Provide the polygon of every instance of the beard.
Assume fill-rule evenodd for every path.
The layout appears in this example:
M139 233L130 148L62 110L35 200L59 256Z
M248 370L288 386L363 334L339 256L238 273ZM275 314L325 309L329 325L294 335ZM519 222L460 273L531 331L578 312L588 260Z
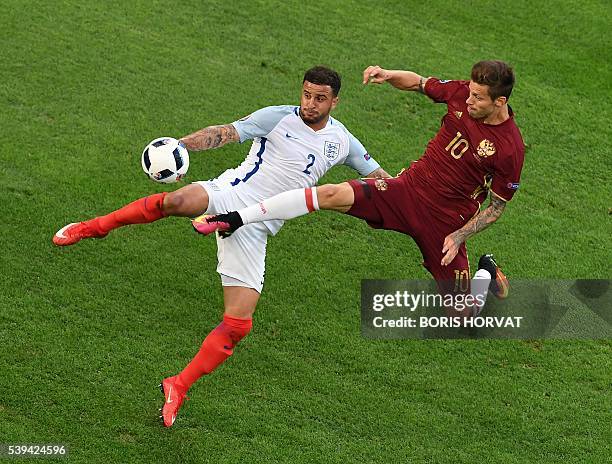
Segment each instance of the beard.
M303 121L310 124L315 124L323 120L327 115L325 114L321 114L317 113L316 115L312 116L308 116L304 113L302 109L300 107L300 115Z
M484 109L477 110L475 109L471 111L468 108L468 113L472 118L477 119L479 120L484 119L491 115L494 111L489 111L486 109L482 110Z

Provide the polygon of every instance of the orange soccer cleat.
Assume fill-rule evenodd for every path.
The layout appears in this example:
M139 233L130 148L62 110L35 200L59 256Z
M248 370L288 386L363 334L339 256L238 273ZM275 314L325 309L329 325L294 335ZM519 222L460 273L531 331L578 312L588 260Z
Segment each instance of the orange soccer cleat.
M186 398L186 392L180 387L176 385L176 380L177 376L173 376L163 380L159 386L165 398L163 406L160 410L162 414L160 417L165 427L171 427L175 421L178 412L183 402Z
M86 238L103 238L108 234L101 234L94 230L85 222L81 222L79 223L72 223L65 226L58 231L57 231L52 240L55 245L60 246L67 246L72 245Z
M509 289L509 283L507 278L497 264L492 254L486 254L481 256L479 260L478 269L486 269L491 275L492 279L488 289L499 299L504 299L508 297Z

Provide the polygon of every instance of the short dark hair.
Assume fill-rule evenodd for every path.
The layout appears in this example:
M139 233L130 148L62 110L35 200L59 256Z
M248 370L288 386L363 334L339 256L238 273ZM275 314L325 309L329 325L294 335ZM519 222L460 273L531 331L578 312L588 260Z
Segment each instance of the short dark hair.
M481 61L477 63L472 67L471 76L471 80L477 84L489 86L489 94L493 101L502 95L509 99L515 82L515 78L513 70L508 64L502 61L493 60L491 61Z
M341 78L337 72L324 66L316 66L306 71L302 82L306 81L320 85L329 85L331 88L334 96L337 96L341 87Z

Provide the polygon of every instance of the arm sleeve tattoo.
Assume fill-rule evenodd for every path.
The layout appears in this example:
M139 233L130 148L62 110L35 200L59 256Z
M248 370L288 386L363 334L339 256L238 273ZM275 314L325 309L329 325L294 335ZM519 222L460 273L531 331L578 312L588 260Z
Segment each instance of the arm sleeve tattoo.
M380 167L370 173L365 177L369 178L391 178L392 176L387 173L383 168Z
M197 131L180 139L189 151L197 151L217 148L231 142L239 142L239 135L233 125L228 124L226 125L210 126Z
M483 230L496 221L500 217L504 210L506 205L505 201L493 194L491 194L491 200L489 206L475 216L462 227L458 232L460 238L464 241L470 237Z
M426 80L425 78L421 76L419 79L419 83L418 90L421 94L425 94L425 92L424 85Z

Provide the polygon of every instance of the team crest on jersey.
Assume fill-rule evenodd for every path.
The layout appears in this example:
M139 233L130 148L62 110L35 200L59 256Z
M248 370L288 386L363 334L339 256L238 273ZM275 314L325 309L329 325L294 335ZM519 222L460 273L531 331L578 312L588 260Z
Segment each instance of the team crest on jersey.
M485 158L494 155L496 151L494 144L490 141L486 139L483 139L477 148L477 152L478 156Z
M327 158L328 160L333 161L339 156L340 150L340 143L325 141L324 150L324 154Z
M375 180L375 186L377 190L381 191L385 191L388 189L388 185L386 181L384 179L380 178Z

